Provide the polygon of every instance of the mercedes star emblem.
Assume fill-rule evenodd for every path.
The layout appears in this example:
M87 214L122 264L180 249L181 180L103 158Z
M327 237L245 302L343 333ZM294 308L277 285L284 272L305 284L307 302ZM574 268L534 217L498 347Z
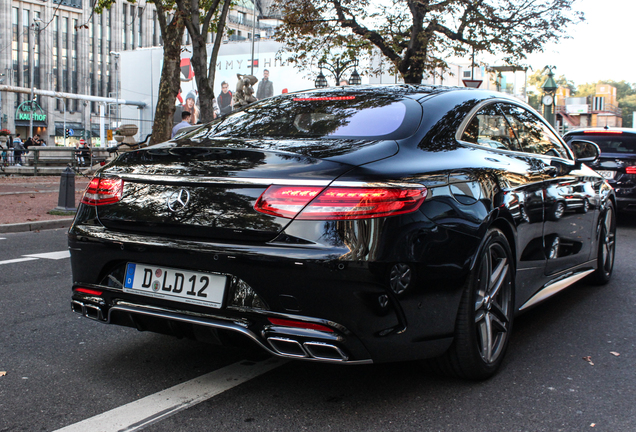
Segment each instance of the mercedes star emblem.
M190 198L190 194L186 189L182 189L170 195L167 203L168 207L172 212L176 212L186 207Z

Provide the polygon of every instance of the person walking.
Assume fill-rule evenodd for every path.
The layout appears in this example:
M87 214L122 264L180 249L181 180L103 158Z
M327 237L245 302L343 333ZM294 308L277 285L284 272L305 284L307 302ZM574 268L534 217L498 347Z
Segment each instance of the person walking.
M263 72L264 76L262 80L259 82L257 90L256 98L259 100L273 96L274 93L273 84L269 79L269 70L265 69Z
M25 148L20 138L20 134L18 133L17 132L16 136L13 141L14 157L15 166L22 166L22 154Z

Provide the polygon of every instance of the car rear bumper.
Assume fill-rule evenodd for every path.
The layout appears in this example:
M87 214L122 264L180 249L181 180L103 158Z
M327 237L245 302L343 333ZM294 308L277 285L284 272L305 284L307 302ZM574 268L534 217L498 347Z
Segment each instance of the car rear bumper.
M229 245L112 233L100 226L74 225L69 234L73 280L72 310L96 321L178 336L224 343L231 342L236 335L253 342L271 354L291 358L342 363L378 362L416 359L437 356L444 352L452 341L456 314L467 270L447 265L440 268L423 263L410 262L415 272L423 276L411 290L398 295L389 288L387 274L392 263L343 259L343 251L336 248ZM127 262L150 263L160 266L226 273L245 282L264 299L267 308L233 307L228 297L220 310L178 303L128 293L111 281L118 278ZM271 317L326 326L331 332L271 324ZM79 292L78 287L101 293L97 295ZM457 256L458 261L468 262L465 257Z

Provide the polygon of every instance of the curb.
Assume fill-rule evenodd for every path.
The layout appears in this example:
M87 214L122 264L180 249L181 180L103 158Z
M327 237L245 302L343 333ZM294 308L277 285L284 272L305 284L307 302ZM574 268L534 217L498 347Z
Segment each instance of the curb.
M62 219L30 222L9 224L0 225L0 233L9 233L24 232L48 229L69 228L75 218L66 218Z

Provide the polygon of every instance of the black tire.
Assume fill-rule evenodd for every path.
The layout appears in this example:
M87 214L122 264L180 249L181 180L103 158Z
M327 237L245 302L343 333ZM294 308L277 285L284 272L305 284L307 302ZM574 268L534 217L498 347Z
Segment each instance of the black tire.
M590 282L598 285L602 285L606 284L610 281L613 270L615 254L616 236L616 214L613 204L609 200L604 211L599 219L599 226L600 224L597 259L597 269L589 277Z
M435 368L448 374L467 379L480 380L487 379L496 373L503 360L511 334L514 312L514 283L515 265L509 244L503 232L497 229L490 229L487 234L475 266L464 289L457 316L454 341L448 351L441 357L431 361Z

